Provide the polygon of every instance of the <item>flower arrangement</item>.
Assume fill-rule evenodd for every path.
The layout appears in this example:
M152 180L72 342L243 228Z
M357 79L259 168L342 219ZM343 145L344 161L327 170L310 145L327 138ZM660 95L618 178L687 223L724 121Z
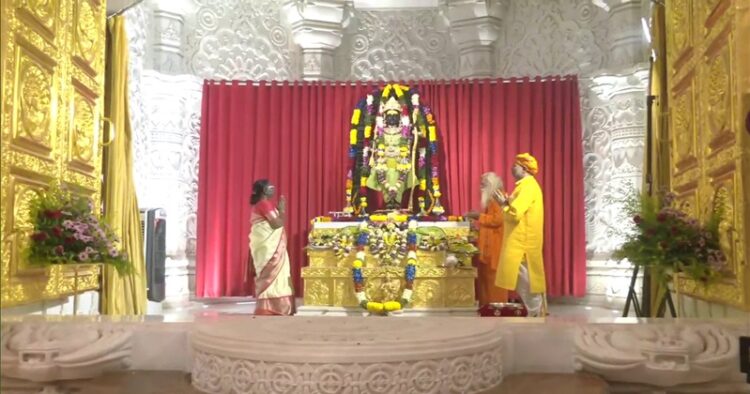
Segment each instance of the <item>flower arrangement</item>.
M407 182L408 174L415 173L417 177L416 181L419 192L420 212L424 214L443 215L445 211L440 202L441 194L439 180L438 140L435 118L430 107L421 104L418 92L408 86L396 84L388 84L381 89L376 89L358 102L352 114L349 135L349 168L346 184L346 201L345 212L359 216L365 216L368 205L367 196L367 181L371 171L375 172L378 183L386 186L386 200L394 201L398 192ZM419 152L414 169L408 150L402 149L399 153L397 168L400 176L390 185L384 169L384 147L380 142L384 134L384 104L394 98L400 107L400 134L405 146L415 146Z
M670 281L672 273L681 272L691 278L705 283L718 277L726 267L727 260L719 245L719 228L724 212L723 202L719 199L705 222L701 224L696 218L691 217L677 207L674 194L670 193L654 196L632 193L625 203L625 212L633 222L633 226L624 232L625 243L613 255L620 259L627 258L632 264L654 268L655 277L663 283Z
M35 225L26 254L30 263L37 265L81 263L102 263L112 265L120 273L125 273L131 268L128 257L118 246L119 240L108 226L97 218L93 211L93 205L90 199L73 193L65 187L55 184L32 200L30 207L31 221Z
M411 302L413 291L413 283L416 276L417 255L416 254L417 246L416 221L410 221L408 229L407 241L409 250L407 256L407 262L404 269L405 286L399 301L390 301L380 302L370 301L365 294L363 268L365 260L365 248L368 244L370 227L365 220L360 226L360 231L357 237L357 253L354 261L352 265L352 277L354 285L355 294L361 307L374 314L385 314L400 310Z

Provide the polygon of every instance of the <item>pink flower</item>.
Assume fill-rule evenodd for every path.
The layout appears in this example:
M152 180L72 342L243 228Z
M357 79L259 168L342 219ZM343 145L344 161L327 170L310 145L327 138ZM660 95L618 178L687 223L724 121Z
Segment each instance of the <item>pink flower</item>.
M86 252L82 252L78 254L78 257L79 261L88 261L89 257L89 256Z

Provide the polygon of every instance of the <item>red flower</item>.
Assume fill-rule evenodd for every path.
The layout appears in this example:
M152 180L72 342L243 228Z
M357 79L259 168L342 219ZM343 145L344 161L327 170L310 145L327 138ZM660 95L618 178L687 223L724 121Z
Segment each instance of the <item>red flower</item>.
M633 219L636 224L641 224L643 220L642 220L641 216L637 215L633 217Z
M61 245L59 245L54 248L54 251L57 256L58 254L58 256L63 254L64 252L64 247Z
M52 229L52 233L57 237L58 237L62 236L63 232L63 230L59 227L55 227Z
M657 220L660 222L665 222L667 218L667 214L663 213L661 213L657 215Z
M36 232L38 233L34 233L31 238L35 241L40 242L41 242L47 239L48 237L48 235L46 233L42 232Z
M62 211L60 210L56 210L52 211L50 210L46 210L45 209L44 214L47 218L54 219L58 219L62 217Z
M68 236L66 236L64 241L66 245L68 245L72 244L76 241L74 237Z

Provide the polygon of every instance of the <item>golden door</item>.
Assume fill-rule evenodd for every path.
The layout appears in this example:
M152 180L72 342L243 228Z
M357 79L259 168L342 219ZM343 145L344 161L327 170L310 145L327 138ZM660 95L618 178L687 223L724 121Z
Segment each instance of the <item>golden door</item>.
M748 99L750 92L750 0L667 0L666 7L667 61L670 152L670 184L686 211L705 219L717 200L723 200L727 208L725 218L720 227L720 243L729 260L731 274L721 283L707 287L683 277L677 279L678 291L706 300L750 310L750 272L746 268L749 252L750 178L750 135L745 122L750 104Z
M100 132L104 79L104 60L106 33L106 12L103 0L2 0L1 53L0 66L2 81L1 149L2 209L0 224L2 270L0 274L1 306L6 307L57 298L83 291L99 288L99 266L57 266L46 269L31 269L21 255L32 227L28 211L30 201L36 193L58 178L79 193L92 197L98 204L101 188L101 150Z

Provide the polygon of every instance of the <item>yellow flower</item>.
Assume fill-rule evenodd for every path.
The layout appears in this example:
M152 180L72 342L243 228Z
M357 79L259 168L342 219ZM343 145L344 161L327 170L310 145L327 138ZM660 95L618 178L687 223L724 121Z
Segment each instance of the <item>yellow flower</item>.
M417 261L416 259L409 259L407 263L407 264L412 265L416 265Z
M400 98L403 96L403 92L400 86L401 85L396 84L393 86L397 97Z
M384 307L383 303L371 301L367 303L367 309L369 312L378 313L382 313L384 308Z
M401 309L402 307L400 303L401 302L393 301L387 301L389 302L385 302L383 306L386 312L397 311Z
M441 193L439 190L435 190L434 195L435 198L437 198L441 197L442 194Z
M426 190L427 186L426 180L425 179L421 179L423 180L420 180L420 190Z
M368 125L365 127L364 134L365 138L370 138L371 134L371 127L372 126Z
M430 126L428 127L429 131L429 141L432 142L436 141L436 130L435 126Z
M355 259L352 265L353 268L362 268L363 264L363 262L362 261L357 259L356 261Z
M389 83L383 90L382 94L382 98L387 98L390 93L392 87Z
M361 177L360 179L360 183L361 187L362 185L366 185L367 181L367 177Z
M355 109L352 116L351 123L353 125L357 125L359 122L361 111L360 109Z
M351 129L350 132L350 145L356 145L357 143L357 130L355 129Z

